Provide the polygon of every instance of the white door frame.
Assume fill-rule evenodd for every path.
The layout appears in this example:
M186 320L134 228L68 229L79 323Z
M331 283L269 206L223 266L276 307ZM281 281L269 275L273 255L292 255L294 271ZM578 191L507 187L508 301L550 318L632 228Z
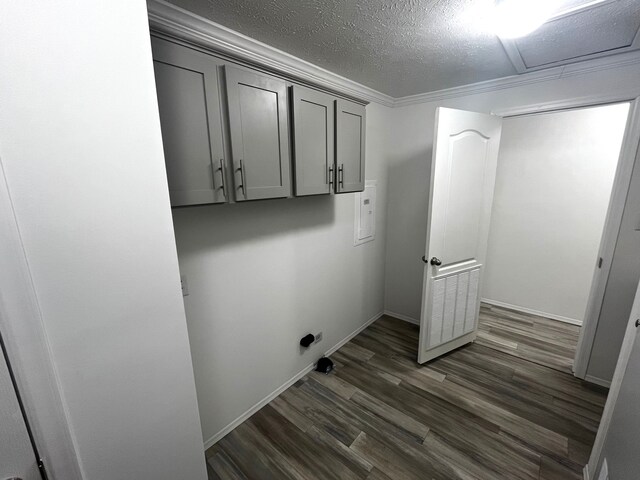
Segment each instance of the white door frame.
M492 111L496 115L507 117L593 107L611 104L629 102L630 108L613 185L611 196L599 249L598 257L603 259L601 269L594 265L594 272L585 315L580 332L573 369L576 377L585 379L596 332L610 270L628 193L633 169L639 151L640 133L640 91L636 90L632 92L621 92L605 95L582 97L555 102L549 102L508 109Z
M31 276L2 163L0 158L0 327L32 431L39 451L50 479L82 480L81 473L61 391L52 359L38 301Z
M602 453L615 408L629 360L634 346L634 341L640 341L636 339L637 335L637 328L635 325L635 320L639 315L640 283L636 293L636 298L630 316L611 384L610 389L594 443L587 465L585 465L583 473L584 479L589 480L592 474L596 474L599 466L602 462Z

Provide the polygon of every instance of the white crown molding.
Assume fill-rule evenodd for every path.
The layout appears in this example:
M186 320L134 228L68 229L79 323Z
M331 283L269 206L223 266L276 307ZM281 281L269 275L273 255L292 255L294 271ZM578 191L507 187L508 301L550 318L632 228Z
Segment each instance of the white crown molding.
M509 108L500 108L492 110L491 114L503 117L507 117L525 115L530 115L540 113L546 113L550 111L580 108L587 106L592 106L616 103L629 102L633 102L636 98L640 97L640 84L636 88L621 90L616 90L603 94L589 95L564 99L559 101L530 104Z
M559 78L561 73L561 67L548 71L544 71L507 77L470 84L440 90L396 98L394 103L394 107L401 107L416 104L433 102L457 97L483 93L493 91L552 80Z
M423 103L435 102L458 97L472 95L544 82L606 70L622 68L640 63L640 51L619 54L512 76L419 94L395 98L346 78L244 35L162 0L147 0L150 26L153 30L254 65L273 71L309 84L318 86L361 101L373 102L390 107L400 107Z
M394 102L394 107L399 107L423 103L434 102L457 97L472 95L516 87L587 74L599 71L622 68L640 63L640 52L636 51L595 59L573 64L507 77L435 91L414 95L396 98Z
M156 31L238 59L249 63L258 65L314 85L320 86L362 101L374 102L390 107L394 106L394 98L390 96L322 68L230 29L162 0L148 0L147 4L150 27Z

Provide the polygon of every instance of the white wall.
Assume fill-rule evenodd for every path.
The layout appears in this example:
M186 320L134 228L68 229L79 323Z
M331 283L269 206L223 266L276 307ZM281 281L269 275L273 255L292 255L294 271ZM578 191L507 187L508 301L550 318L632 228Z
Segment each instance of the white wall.
M385 308L410 318L419 319L421 302L423 265L421 260L425 245L429 177L435 113L437 106L444 106L489 113L495 110L508 109L548 102L555 102L595 95L606 95L616 91L627 92L631 96L640 94L640 87L636 79L640 77L640 64L629 64L614 69L594 71L585 74L518 86L393 109L391 113L391 134L389 144L389 183L388 192ZM630 311L633 293L629 302L619 309L614 309L606 316L608 332L622 332ZM640 242L629 241L631 250L636 249L636 254L632 255L627 251L621 261L631 265L623 283L629 283L629 278L640 274L640 269L636 269L635 258L640 258ZM602 357L616 359L619 346L609 342ZM620 268L612 270L612 275L618 275ZM631 284L631 290L635 289L635 283Z
M629 103L600 107L508 118L504 120L497 171L483 291L483 298L552 317L581 323L584 317L605 220L629 110Z
M145 1L83 2L64 0L53 3L26 1L0 3L0 18L4 19L0 33L0 154L40 307L84 478L88 480L206 478L194 384L164 166Z
M384 288L386 189L386 139L390 109L372 103L367 109L366 179L377 181L377 236L375 241L353 247L354 194L348 194L186 208L173 210L181 273L187 277L189 293L185 301L204 440L212 439L229 424L313 362L329 349L383 311ZM305 352L300 351L299 340L304 334L322 332L325 339Z

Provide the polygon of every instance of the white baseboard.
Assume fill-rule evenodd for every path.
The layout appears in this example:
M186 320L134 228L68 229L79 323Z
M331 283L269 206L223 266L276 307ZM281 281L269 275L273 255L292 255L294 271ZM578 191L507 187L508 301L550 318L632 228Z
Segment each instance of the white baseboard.
M586 381L606 388L610 388L611 386L611 381L608 381L594 376L588 375L586 375L584 379Z
M580 320L558 315L510 304L490 299L482 298L481 301L482 302L496 306L518 311L524 313L540 316L566 323L579 326L582 326L582 321Z
M325 356L329 356L343 346L373 323L382 317L386 313L382 312L379 312L361 326L355 330L329 350L325 354Z
M285 383L259 401L238 417L210 438L204 442L204 449L206 450L212 446L234 429L275 398L300 379L310 372L314 367L316 363L312 363L304 368ZM384 312L380 312L366 322L326 352L324 356L329 356L348 342L377 320L384 315Z
M410 323L418 325L420 325L420 321L417 319L401 314L387 310L385 310L383 315L387 315L404 321Z
M313 369L314 364L310 364L282 385L254 405L206 441L204 443L204 449L206 450L212 446L234 429L280 394Z

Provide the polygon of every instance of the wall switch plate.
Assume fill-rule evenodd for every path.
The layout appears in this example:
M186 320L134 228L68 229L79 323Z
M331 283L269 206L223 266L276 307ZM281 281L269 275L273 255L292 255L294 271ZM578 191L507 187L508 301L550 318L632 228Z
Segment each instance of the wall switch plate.
M323 334L324 333L320 332L316 334L315 335L315 339L314 344L318 343L322 340L323 336Z
M366 181L364 190L355 194L354 236L354 247L375 240L376 195L376 181Z
M181 281L182 294L183 296L184 297L189 295L188 286L186 275L181 275L180 279Z

